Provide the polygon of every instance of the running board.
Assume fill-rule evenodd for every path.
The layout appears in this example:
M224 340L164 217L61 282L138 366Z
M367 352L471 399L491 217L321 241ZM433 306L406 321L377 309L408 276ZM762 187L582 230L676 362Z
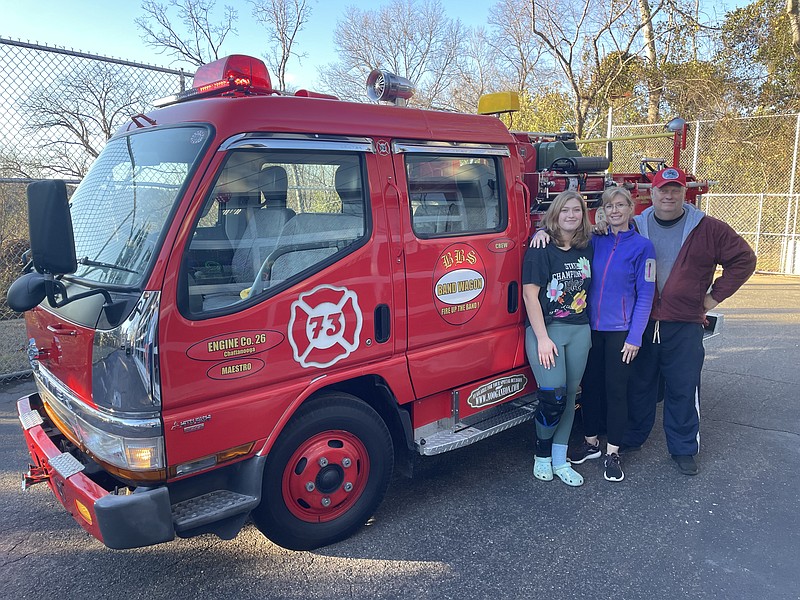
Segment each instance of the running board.
M534 418L537 401L535 394L530 394L509 402L499 405L463 419L455 426L436 425L419 429L415 441L415 445L419 453L426 456L439 454L469 445Z
M172 505L172 512L174 527L177 532L183 532L237 515L249 513L259 502L258 498L226 490L218 490L182 501Z

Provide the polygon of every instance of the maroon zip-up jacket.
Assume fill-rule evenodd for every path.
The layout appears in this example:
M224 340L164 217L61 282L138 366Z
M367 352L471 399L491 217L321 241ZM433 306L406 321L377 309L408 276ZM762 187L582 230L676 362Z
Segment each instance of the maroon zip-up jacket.
M686 203L687 219L681 248L668 278L660 294L657 289L650 319L661 321L704 323L705 318L704 298L711 286L711 295L718 303L734 294L754 272L757 257L746 241L727 224L704 213L692 205ZM638 230L645 237L649 238L648 219L654 210L651 206L634 219ZM723 269L721 276L714 280L717 265L721 265Z

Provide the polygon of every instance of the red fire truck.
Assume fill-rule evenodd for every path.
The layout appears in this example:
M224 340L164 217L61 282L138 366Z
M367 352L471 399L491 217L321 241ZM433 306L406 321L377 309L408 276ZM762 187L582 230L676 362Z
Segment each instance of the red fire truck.
M63 182L38 182L28 189L33 268L11 287L8 303L26 313L30 357L38 392L18 400L18 411L33 464L23 478L24 487L43 481L82 528L111 548L140 547L205 533L234 538L249 516L268 538L289 549L310 549L341 540L357 531L382 501L394 469L409 475L416 458L456 449L533 418L536 385L525 357L520 274L532 220L558 191L581 189L591 205L609 185L625 185L646 206L651 172L664 164L647 163L641 173L608 174L608 158L582 156L572 137L512 132L496 117L402 107L411 90L407 82L380 71L370 77L370 96L395 105L350 103L305 90L289 95L273 90L263 62L237 54L198 69L192 89L171 98L154 112L133 116L109 142L68 202ZM495 96L482 112L506 111ZM675 130L676 163L686 127ZM706 188L698 184L689 190L692 199Z

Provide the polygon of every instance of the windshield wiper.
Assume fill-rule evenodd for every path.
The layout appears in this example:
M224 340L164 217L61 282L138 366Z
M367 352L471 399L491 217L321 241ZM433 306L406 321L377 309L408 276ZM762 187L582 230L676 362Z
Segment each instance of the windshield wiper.
M138 271L114 264L97 261L92 260L87 257L84 257L77 260L78 264L97 267L101 267L133 273L138 275L140 273Z

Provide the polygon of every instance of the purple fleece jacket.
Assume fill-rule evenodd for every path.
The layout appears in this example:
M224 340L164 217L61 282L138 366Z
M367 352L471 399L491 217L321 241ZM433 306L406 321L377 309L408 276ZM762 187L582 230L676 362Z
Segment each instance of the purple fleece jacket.
M655 252L652 242L632 229L617 234L593 235L594 257L592 261L593 278L588 296L589 313L591 328L598 331L629 331L626 342L641 348L643 333L649 318L655 292Z

